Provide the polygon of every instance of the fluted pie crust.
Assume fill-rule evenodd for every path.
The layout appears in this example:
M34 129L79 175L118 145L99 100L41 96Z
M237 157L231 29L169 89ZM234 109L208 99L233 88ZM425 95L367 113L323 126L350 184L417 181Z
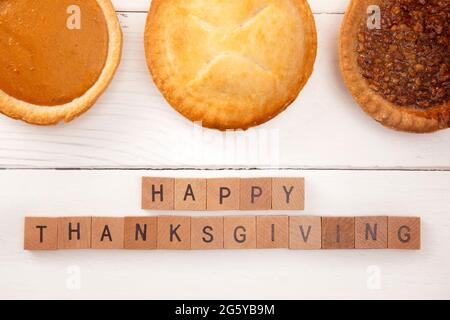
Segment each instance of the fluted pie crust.
M50 125L55 124L63 120L67 123L88 110L96 101L101 94L105 91L117 69L120 61L122 48L122 31L116 13L110 0L96 0L105 17L106 25L108 33L108 47L105 64L97 80L85 93L71 101L60 105L40 105L26 102L18 99L0 90L0 112L12 118L24 121L31 124L42 125Z
M346 85L354 98L366 113L385 126L396 130L417 133L427 133L450 127L450 101L445 102L441 105L426 109L422 109L407 107L403 107L390 102L374 91L370 88L368 83L362 75L360 68L357 61L358 55L356 48L357 46L357 37L361 26L361 22L367 20L367 10L369 5L380 5L386 0L351 0L350 4L346 12L342 26L339 45L340 49L340 66Z
M270 120L284 110L294 101L312 73L317 49L316 29L312 13L306 0L153 0L149 14L145 34L145 46L148 66L157 86L171 106L191 121L200 123L204 127L223 130L230 129L247 129Z

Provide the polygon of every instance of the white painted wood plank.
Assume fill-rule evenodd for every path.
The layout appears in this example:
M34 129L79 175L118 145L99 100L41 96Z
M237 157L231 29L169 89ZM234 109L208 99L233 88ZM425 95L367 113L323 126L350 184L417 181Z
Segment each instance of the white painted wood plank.
M146 67L143 44L143 32L146 16L145 12L120 14L125 36L124 52L120 69L112 84L93 109L79 119L69 124L52 127L40 127L32 126L0 116L0 167L143 167L266 166L335 168L450 168L450 130L428 135L417 135L395 132L384 128L365 115L353 101L343 84L338 67L337 45L338 31L342 16L338 14L326 14L316 15L319 37L319 50L314 75L296 102L285 112L269 123L244 133L240 132L226 135L212 130L201 130L177 114L163 99L153 83Z
M287 171L244 171L199 171L195 172L183 171L69 171L7 170L0 173L0 298L127 298L242 299L367 298L384 299L403 298L450 299L450 203L447 198L450 193L450 172L415 172ZM178 252L151 251L139 252L115 251L65 251L45 253L31 253L22 251L23 221L24 215L157 215L159 212L144 212L140 210L140 179L141 175L194 176L238 176L293 175L306 177L306 214L311 215L420 215L423 219L423 249L419 251L319 251L315 252L295 251L256 251ZM366 285L370 275L367 271L371 265L380 270L381 289L375 291ZM72 279L68 271L80 270L81 290L69 290L66 283ZM221 213L203 213L209 215L217 215Z
M348 3L348 0L310 0L309 3L313 12L318 13L340 13L344 12L346 7ZM112 1L117 11L147 11L150 6L151 0L112 0Z

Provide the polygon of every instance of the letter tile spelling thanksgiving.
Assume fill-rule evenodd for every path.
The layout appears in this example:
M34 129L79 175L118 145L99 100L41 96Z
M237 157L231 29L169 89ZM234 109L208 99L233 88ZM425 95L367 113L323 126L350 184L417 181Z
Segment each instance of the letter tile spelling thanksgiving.
M293 216L246 216L200 216L116 217L25 217L24 249L30 251L80 249L172 250L203 250L284 249L298 250L343 249L376 249L421 250L421 219L417 217L347 217ZM91 219L93 224L87 224L87 219Z

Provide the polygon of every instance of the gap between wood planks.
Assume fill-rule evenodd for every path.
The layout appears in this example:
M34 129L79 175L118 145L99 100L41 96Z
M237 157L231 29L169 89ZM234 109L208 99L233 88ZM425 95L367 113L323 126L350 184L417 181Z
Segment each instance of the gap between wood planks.
M129 10L116 10L116 13L119 14L148 14L148 11L142 10L131 11ZM313 12L314 15L341 15L346 14L343 12Z
M262 171L327 171L368 172L450 172L450 168L388 168L373 168L357 167L351 168L329 167L260 167L155 167L130 167L125 166L121 167L0 167L0 171L18 171L22 170L37 171L106 171Z

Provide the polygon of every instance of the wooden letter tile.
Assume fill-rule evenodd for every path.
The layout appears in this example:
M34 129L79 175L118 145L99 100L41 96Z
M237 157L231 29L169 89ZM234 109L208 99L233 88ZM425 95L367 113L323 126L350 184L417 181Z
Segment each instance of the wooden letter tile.
M372 216L370 217L355 217L355 249L387 249L387 217L379 216Z
M87 249L91 248L91 229L92 217L59 217L58 220L58 249Z
M191 220L191 248L195 250L203 250L224 249L224 221L223 217L192 217Z
M174 179L170 178L164 178L142 177L142 209L149 210L174 210Z
M322 217L322 249L355 249L355 217Z
M152 250L157 248L157 217L125 217L124 224L124 249L145 250Z
M58 218L34 217L25 217L24 238L24 250L58 250Z
M304 178L273 178L272 183L272 210L304 210Z
M240 190L240 179L236 178L221 178L217 179L209 179L207 182L207 210L210 211L237 210L239 210Z
M417 217L388 217L388 249L394 249L421 250L421 219Z
M289 244L289 227L288 229L289 220L287 216L258 216L257 219L257 248L262 249L288 248Z
M92 249L124 249L124 218L114 217L92 217Z
M191 217L167 216L163 217L158 217L158 230L157 245L158 249L169 250L190 250L191 246Z
M240 186L240 210L271 210L272 204L272 178L252 178L250 179L241 179Z
M206 179L175 179L175 210L192 211L206 211Z
M322 248L322 218L317 216L290 216L289 219L290 238L290 242L289 249L313 250L317 250Z
M256 249L256 217L234 216L224 217L224 245L225 249Z

